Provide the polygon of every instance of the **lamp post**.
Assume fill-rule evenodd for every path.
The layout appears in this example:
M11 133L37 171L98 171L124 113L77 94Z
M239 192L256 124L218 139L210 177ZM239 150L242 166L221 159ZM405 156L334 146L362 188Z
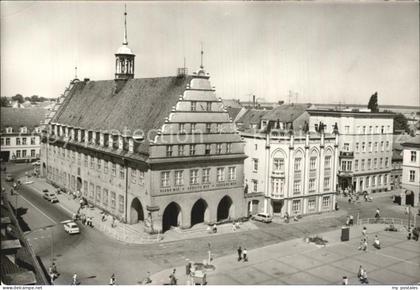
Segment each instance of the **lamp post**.
M51 228L51 246L50 244L51 252L51 258L50 256L51 266L54 261L54 246L53 242L54 238L53 229L56 225L57 224L51 224L53 225L48 225L43 227L37 228L25 234L25 236L27 236L34 233L35 232L43 230L47 230L47 229Z

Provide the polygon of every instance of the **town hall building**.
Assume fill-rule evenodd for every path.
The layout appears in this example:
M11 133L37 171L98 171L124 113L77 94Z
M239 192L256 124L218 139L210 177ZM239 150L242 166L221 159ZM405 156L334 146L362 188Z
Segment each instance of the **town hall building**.
M80 193L89 203L130 224L143 222L146 231L152 233L168 230L172 227L188 228L199 223L212 223L240 218L246 215L246 203L244 197L243 167L245 156L243 143L239 134L211 84L209 74L204 70L202 50L200 70L189 75L186 68L179 69L175 77L134 78L135 55L128 46L125 26L124 42L115 55L115 78L111 80L93 81L88 79L72 81L49 118L48 131L44 132L41 149L42 172L48 180L71 191Z

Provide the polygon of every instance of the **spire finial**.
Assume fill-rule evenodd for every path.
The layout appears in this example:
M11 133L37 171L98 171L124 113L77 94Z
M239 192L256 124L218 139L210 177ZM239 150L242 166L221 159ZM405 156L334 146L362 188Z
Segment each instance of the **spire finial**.
M77 79L77 66L75 66L75 79Z
M203 44L201 41L201 63L200 68L203 69L204 68L203 63L203 55L204 53L203 48Z
M126 5L125 3L124 19L124 40L123 45L127 45L128 44L127 37L127 20L126 22L127 14L126 9Z

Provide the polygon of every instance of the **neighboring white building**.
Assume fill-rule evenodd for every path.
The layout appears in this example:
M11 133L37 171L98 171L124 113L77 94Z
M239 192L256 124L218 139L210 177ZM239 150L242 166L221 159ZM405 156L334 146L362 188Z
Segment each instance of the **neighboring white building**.
M36 108L23 109L9 108L1 108L1 160L6 162L10 160L15 162L34 160L40 157L40 135L43 120L47 111L47 110Z
M391 189L391 178L393 146L393 113L380 113L349 111L317 110L308 110L309 116L309 127L311 131L319 131L321 125L326 133L332 133L335 127L337 128L340 136L339 141L339 160L338 183L341 190L348 188L356 190L356 192L378 192Z
M402 194L402 205L406 204L410 204L416 207L419 202L420 190L420 135L417 136L401 144L403 147L403 154L402 177L402 186L404 190Z

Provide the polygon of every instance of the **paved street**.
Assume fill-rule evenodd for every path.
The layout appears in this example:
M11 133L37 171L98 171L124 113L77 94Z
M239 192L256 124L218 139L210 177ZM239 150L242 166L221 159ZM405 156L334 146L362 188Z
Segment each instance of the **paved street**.
M374 203L349 204L344 200L339 201L340 211L302 218L299 222L293 222L289 224L277 223L265 224L255 223L258 229L221 235L209 235L199 238L145 245L132 245L120 242L110 238L98 230L82 227L81 235L69 236L63 232L61 223L54 228L54 254L61 276L56 280L56 284L70 284L73 272L80 274L82 284L106 284L111 274L116 273L118 284L134 284L144 279L147 271L154 273L170 268L184 265L186 258L196 261L201 261L207 257L208 242L211 244L213 257L216 259L231 255L235 252L238 245L246 246L251 252L255 249L275 244L282 245L282 241L301 239L310 234L328 232L342 225L345 221L346 215L351 211L355 217L359 206L361 217L372 217L377 204L381 209L382 213L396 217L404 217L403 209L391 203L388 193L376 195ZM51 204L42 199L38 193L26 188L21 190L22 196L18 197L18 203L19 207L28 209L22 217L28 226L32 230L51 224L52 220L56 223L70 218L70 213L58 204ZM46 231L36 231L28 235L35 250L45 264L49 264L51 253L50 232ZM24 173L28 165L9 166L7 171L17 175ZM213 279L212 284L218 282ZM219 284L224 282L220 279Z

